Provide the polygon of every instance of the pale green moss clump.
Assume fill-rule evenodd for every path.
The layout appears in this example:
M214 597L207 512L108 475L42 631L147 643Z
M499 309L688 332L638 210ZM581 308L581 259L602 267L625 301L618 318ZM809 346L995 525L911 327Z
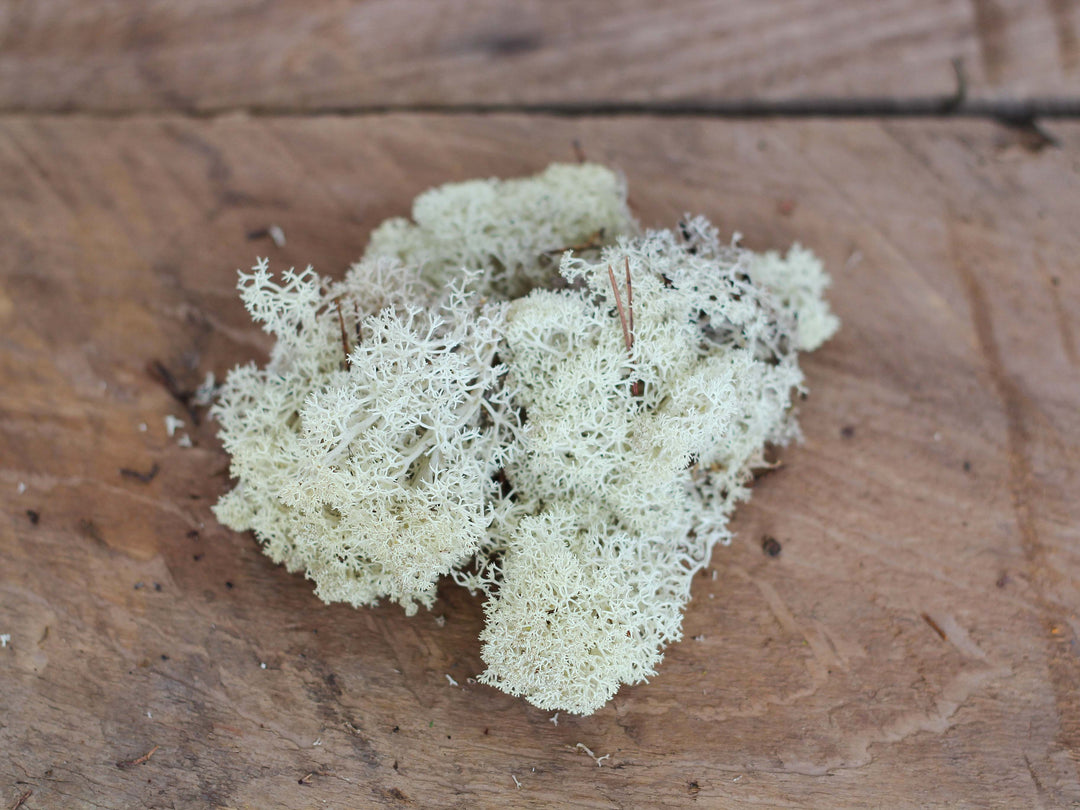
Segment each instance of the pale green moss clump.
M309 576L322 600L369 606L386 597L411 612L432 604L439 579L446 575L487 597L481 680L547 709L589 714L602 706L623 683L636 683L654 674L664 646L681 638L681 617L694 573L707 564L714 544L728 542L727 519L769 444L784 444L798 435L791 398L803 386L796 353L819 347L839 326L821 296L829 280L812 254L796 246L784 257L724 244L704 218L685 219L676 230L641 231L628 212L624 184L605 167L556 165L530 179L457 183L426 192L414 203L413 222L391 219L375 231L365 257L339 283L289 270L277 284L262 261L239 281L244 303L277 339L268 367L243 366L230 372L215 410L238 484L215 507L220 521L237 530L253 529L269 557Z

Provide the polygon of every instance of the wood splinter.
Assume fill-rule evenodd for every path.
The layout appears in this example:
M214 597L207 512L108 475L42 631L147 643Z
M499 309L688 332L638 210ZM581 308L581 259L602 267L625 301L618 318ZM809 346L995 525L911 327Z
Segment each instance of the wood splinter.
M625 311L612 267L609 263L608 269L609 277L612 287L618 314L623 331L624 341L630 360L633 361L634 325L632 284L629 261L629 257L625 257L625 280L627 292L627 305ZM644 381L636 380L631 383L630 390L632 396L639 397L644 394Z
M943 640L947 640L947 635L944 629L926 612L921 613L921 617L934 632Z
M116 768L125 769L142 764L148 761L159 748L159 746L155 745L148 752L141 756L130 760L122 760L115 763Z

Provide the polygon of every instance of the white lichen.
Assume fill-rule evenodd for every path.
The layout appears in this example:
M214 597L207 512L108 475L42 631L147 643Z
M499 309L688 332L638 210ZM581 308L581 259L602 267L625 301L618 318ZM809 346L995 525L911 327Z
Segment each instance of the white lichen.
M230 372L214 408L238 484L215 508L220 521L236 529L253 529L269 557L311 578L321 599L366 606L390 598L410 612L433 603L438 580L445 576L487 596L482 654L488 669L478 678L546 709L588 714L602 706L621 685L653 676L664 646L678 639L692 576L707 564L714 544L729 542L728 518L768 446L797 438L792 396L803 387L796 352L816 348L838 328L821 296L829 280L808 250L759 255L722 242L703 218L685 218L676 231L640 231L627 211L624 185L610 170L589 165L553 167L532 179L460 183L428 191L414 203L414 222L392 220L377 228L365 257L339 282L289 270L277 281L262 260L239 283L248 310L277 340L266 368L247 365Z
M412 220L397 218L386 221L372 233L366 257L391 257L419 267L427 280L439 287L458 277L462 268L483 268L484 274L474 282L483 293L496 293L509 300L558 279L559 257L566 248L596 246L635 229L622 179L604 167L594 164L575 165L553 164L536 177L503 181L477 180L445 185L421 194L413 203Z
M174 436L177 430L185 426L185 422L172 414L167 414L164 418L164 423L167 434L170 438Z

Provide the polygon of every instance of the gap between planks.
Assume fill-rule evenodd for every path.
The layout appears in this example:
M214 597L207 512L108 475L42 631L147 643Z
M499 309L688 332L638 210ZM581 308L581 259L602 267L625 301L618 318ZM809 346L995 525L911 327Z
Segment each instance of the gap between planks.
M1011 123L1029 123L1042 119L1080 119L1080 98L1053 97L997 100L965 99L957 95L901 98L885 97L834 97L776 100L748 98L717 101L635 102L618 101L548 104L427 104L291 107L232 105L222 107L111 109L0 107L0 119L11 117L80 117L102 119L121 119L161 116L171 116L206 119L236 115L267 118L320 117L366 117L397 114L434 114L452 116L511 114L540 115L570 118L651 116L726 119L785 118L980 118Z

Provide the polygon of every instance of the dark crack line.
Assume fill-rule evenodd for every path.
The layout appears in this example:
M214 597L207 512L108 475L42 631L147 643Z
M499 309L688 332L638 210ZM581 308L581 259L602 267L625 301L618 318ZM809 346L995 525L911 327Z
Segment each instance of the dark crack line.
M1013 124L1025 124L1041 119L1080 119L1080 98L965 99L962 85L956 94L945 96L909 97L796 98L773 100L753 98L707 101L605 101L556 103L363 105L332 105L295 108L254 105L243 105L189 108L184 107L100 109L73 107L0 107L0 118L33 116L84 117L119 119L168 115L205 119L240 114L256 117L277 118L327 116L346 117L365 117L398 114L426 114L452 116L490 115L539 115L568 118L649 116L730 119L757 118L985 118Z

